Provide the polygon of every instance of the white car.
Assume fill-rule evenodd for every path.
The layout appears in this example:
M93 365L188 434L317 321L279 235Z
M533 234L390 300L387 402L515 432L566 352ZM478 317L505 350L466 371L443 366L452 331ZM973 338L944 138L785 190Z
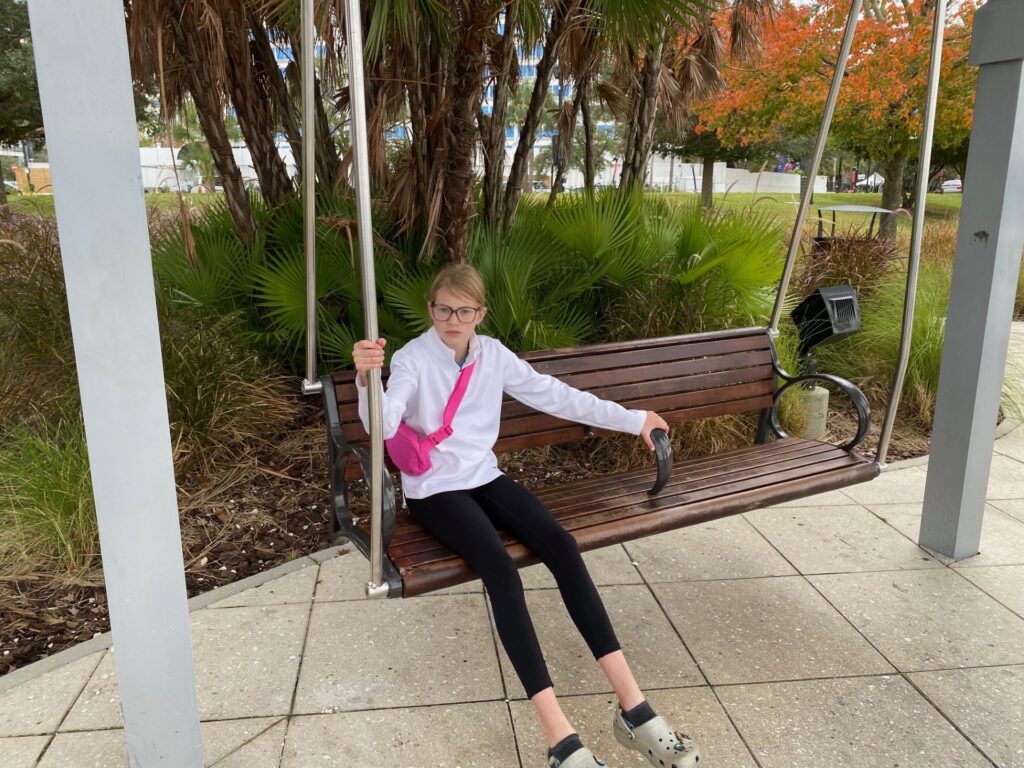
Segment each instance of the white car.
M943 182L941 186L941 191L944 193L962 193L962 179L950 179Z

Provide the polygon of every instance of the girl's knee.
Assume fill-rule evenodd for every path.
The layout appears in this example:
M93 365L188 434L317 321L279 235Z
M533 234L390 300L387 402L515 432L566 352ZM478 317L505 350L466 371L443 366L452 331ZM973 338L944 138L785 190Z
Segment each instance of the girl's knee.
M544 551L536 553L549 568L571 566L582 564L582 555L578 544L574 537L560 526L544 536Z
M517 586L522 589L521 581L516 564L506 550L502 548L500 552L494 552L480 558L472 564L489 591L504 589Z

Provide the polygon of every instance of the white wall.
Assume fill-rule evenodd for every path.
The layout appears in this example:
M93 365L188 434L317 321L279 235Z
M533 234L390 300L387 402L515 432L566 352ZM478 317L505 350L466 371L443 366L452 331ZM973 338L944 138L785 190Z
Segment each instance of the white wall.
M143 185L146 190L154 190L163 187L175 190L175 181L171 149L164 147L140 147L140 154L143 176ZM232 153L245 184L258 183L258 178L249 149L243 145L232 146ZM287 172L291 179L297 175L298 169L293 157L290 145L285 142L278 145L278 151L285 163ZM178 174L183 189L188 190L200 183L199 174L193 170L183 168L179 163Z
M714 163L713 179L713 192L800 194L800 175L794 174L767 172L752 172L744 169L727 168L725 162ZM671 186L673 191L701 192L703 177L703 163L672 162L670 157L653 156L648 168L647 183L658 189L667 189ZM814 192L827 192L827 177L817 176Z

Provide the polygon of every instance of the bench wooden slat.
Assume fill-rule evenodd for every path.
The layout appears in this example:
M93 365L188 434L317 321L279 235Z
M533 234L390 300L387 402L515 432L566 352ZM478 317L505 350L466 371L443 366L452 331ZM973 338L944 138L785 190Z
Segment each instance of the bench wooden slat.
M677 463L672 478L661 494L667 493L681 484L699 480L709 484L711 479L735 471L740 467L747 471L763 467L778 467L822 453L834 455L835 448L827 444L796 439L764 444L756 452L748 448L715 456L716 462L703 458ZM609 498L645 492L652 486L654 471L651 469L621 474L600 475L557 487L545 488L541 492L545 504L556 513L570 504L595 498ZM392 546L402 546L430 534L410 518L397 524L392 540Z
M751 348L743 350L724 350L717 356L685 354L674 361L656 360L645 365L633 363L611 366L602 366L577 372L559 371L549 372L574 387L583 388L617 383L650 381L666 377L697 373L710 373L721 370L771 364L771 351L765 338L761 339L760 345L753 344L748 337L741 337L741 342L733 342ZM353 371L334 374L335 393L339 406L357 401ZM528 361L535 353L526 353L521 357ZM388 372L386 368L382 373L382 378L387 383Z
M615 352L602 355L589 355L531 362L534 368L540 372L552 375L560 375L613 368L638 366L653 363L661 363L722 355L743 351L767 348L767 340L754 337L740 337L718 340Z
M863 459L849 466L815 474L786 479L767 477L761 485L748 487L727 497L717 496L705 499L695 499L688 504L657 507L642 511L625 522L618 518L581 527L568 527L583 551L599 548L754 509L870 480L878 474L878 467L871 462ZM476 575L464 560L454 554L450 557L415 566L400 565L408 597L476 579ZM520 568L539 561L518 541L510 541L505 549Z
M539 446L571 442L589 437L587 430L581 425L562 422L566 426L558 427L542 432L505 437L499 437L494 448L495 453L502 454ZM772 395L768 393L759 397L747 398L742 400L663 412L659 413L670 424L763 409L772 406ZM365 445L368 439L360 423L352 423L343 427L343 433L347 441L355 445ZM358 479L362 475L357 463L349 463L346 472L346 480ZM594 429L591 434L596 437L604 437L615 433L601 429ZM397 471L390 463L391 471Z
M584 389L601 398L625 404L625 400L661 394L691 392L716 389L726 385L758 381L770 381L772 372L770 359L757 365L748 365L704 373L685 376L671 376L665 371L666 378L646 381L634 381L626 383L584 385L570 381L570 377L563 377L565 381L575 387ZM529 406L511 397L503 399L501 418L506 419L526 414L538 413ZM357 401L339 405L339 411L343 425L360 422ZM626 382L632 377L628 368L616 372Z
M625 408L671 413L694 407L700 407L710 402L715 404L738 401L759 395L772 395L772 381L763 379L694 392L684 392L653 396L644 395L637 397L620 398L618 402ZM552 416L531 411L529 415L501 420L499 438L505 438L557 428L575 423Z
M731 495L761 488L779 482L812 478L816 475L849 468L858 464L847 456L824 461L783 471L739 479L732 483L695 490L682 494L677 494L650 499L639 497L633 499L625 498L608 502L607 507L597 507L575 516L556 515L557 519L572 534L587 528L613 522L625 533L629 532L633 520L659 510L714 500L724 501ZM401 567L411 568L450 557L455 553L438 541L434 546L416 549L414 544L407 553L395 552L389 547L389 555L395 563Z
M704 392L710 390L719 390L726 386L754 382L770 382L772 371L770 364L761 366L740 368L694 376L665 378L657 381L628 383L606 386L594 386L586 390L602 399L609 400L631 407L627 403L660 395ZM510 419L526 414L537 412L522 402L512 399L505 399L502 408L502 420ZM724 396L724 392L708 392L707 397L718 399Z
M764 327L749 327L738 329L727 329L680 335L614 342L607 342L582 346L533 351L522 356L530 362L550 359L601 354L612 352L684 344L693 344L706 341L721 341L734 338L755 337L766 341L767 335Z
M859 463L857 458L828 445L818 443L819 450L801 455L790 454L788 459L764 463L735 463L723 472L706 472L702 475L676 468L684 477L671 483L655 499L646 495L647 487L633 487L616 494L579 496L553 501L542 492L539 496L567 530L573 530L612 519L625 519L633 514L643 514L646 509L666 504L690 503L708 498L731 495L749 486L760 487L768 476L786 479L797 476L807 476ZM408 557L437 547L432 536L416 539L407 534L400 540L393 540L388 552L396 561L407 562Z

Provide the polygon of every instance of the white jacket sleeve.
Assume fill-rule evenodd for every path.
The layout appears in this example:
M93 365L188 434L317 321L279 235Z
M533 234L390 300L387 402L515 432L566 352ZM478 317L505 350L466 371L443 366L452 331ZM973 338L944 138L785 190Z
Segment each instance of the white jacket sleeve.
M505 392L521 402L535 409L560 418L597 427L639 435L646 420L646 411L627 409L614 402L574 388L552 376L540 373L510 350L500 344L503 360L503 386Z
M408 402L416 390L418 381L416 373L408 356L398 349L392 358L387 386L382 399L383 435L385 440L394 436L405 414ZM369 432L368 386L360 384L358 374L355 380L358 395L358 413L365 430Z

